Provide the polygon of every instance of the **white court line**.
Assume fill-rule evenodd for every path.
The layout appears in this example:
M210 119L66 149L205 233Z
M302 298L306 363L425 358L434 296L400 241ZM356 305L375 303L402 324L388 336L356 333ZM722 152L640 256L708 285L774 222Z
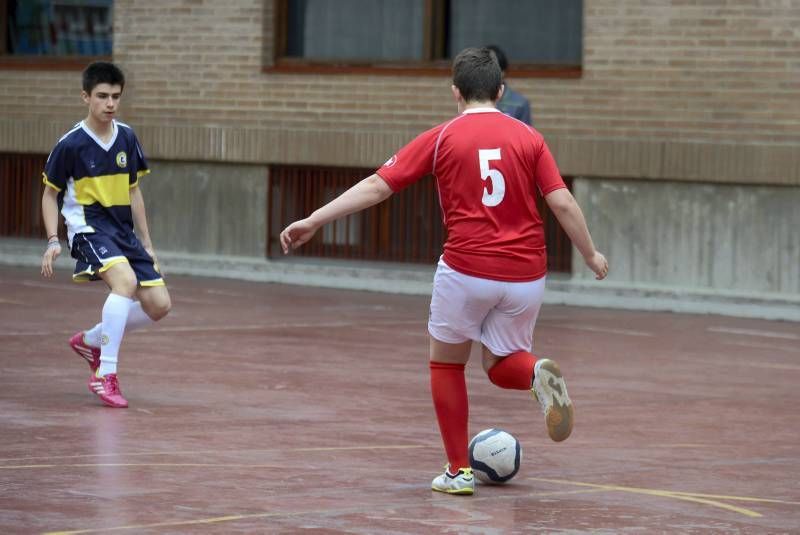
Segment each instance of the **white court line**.
M654 333L624 329L618 329L587 325L570 325L550 324L548 323L541 326L548 328L554 328L570 330L574 330L612 334L627 336L642 337L651 337L655 336Z
M310 322L288 323L254 325L234 326L229 325L219 326L194 326L172 327L143 329L137 332L146 332L151 334L177 332L229 331L246 330L265 330L299 328L329 328L352 327L368 327L391 326L407 324L417 324L422 322L415 320L400 321L387 320L365 323L356 321L344 322Z
M265 324L231 325L205 325L189 326L159 327L137 330L136 333L147 334L178 333L187 332L214 332L237 331L251 331L298 328L313 328L370 327L411 325L423 323L418 320L395 321L391 320L367 322L366 323L357 321L347 322L313 322L291 323ZM0 331L0 336L43 336L67 334L74 334L74 330L68 331Z
M0 331L0 337L11 337L38 336L68 335L75 334L75 330L63 330L61 331L40 331L36 332L20 331Z
M23 286L48 289L49 290L58 290L74 292L108 293L108 288L104 285L100 285L100 287L93 287L85 283L75 284L77 283L72 283L69 285L53 282L38 282L30 280L24 280L17 283Z
M186 297L181 295L176 295L173 288L170 294L172 302L177 303L195 304L202 305L213 306L217 306L220 304L219 301Z
M28 287L41 288L49 290L58 290L72 292L79 292L108 293L108 288L104 285L91 286L86 283L77 284L73 283L68 285L60 283L39 282L31 280L22 280L18 284ZM174 295L175 286L169 286L173 292L172 299L176 302L181 302L193 304L215 305L219 303L213 301L193 298L180 295Z
M204 292L208 294L215 295L220 295L234 297L243 297L247 295L245 294L230 291L213 289L205 289Z
M78 284L74 283L68 284L70 285L54 282L41 282L30 280L23 280L16 284L28 287L39 288L50 290L57 290L71 292L83 292L102 293L106 294L110 291L104 284L96 285L89 285L89 283L82 283ZM172 301L178 303L196 304L213 306L219 304L217 301L187 297L179 294L175 296L175 287L172 285L168 286L172 292ZM237 298L240 294L228 294ZM223 292L215 292L218 294L223 294ZM15 304L23 304L21 303L12 303Z
M400 331L395 329L390 326L363 326L361 330L370 332L385 333L389 331L394 335L401 337L422 337L429 338L429 333L422 322L414 322L420 324L420 329L417 331L412 331L408 330Z
M751 348L756 349L763 349L783 351L793 353L800 353L800 347L783 346L779 345L769 344L754 342L732 342L734 341L729 342L725 341L727 342L722 342L726 345Z
M800 340L800 335L792 333L788 333L775 331L766 331L751 329L734 328L721 326L711 326L706 329L711 332L733 334L769 338L793 340Z
M394 444L390 445L374 444L356 446L301 447L288 449L284 448L252 449L210 450L164 451L122 452L91 454L55 455L11 458L2 458L0 462L13 462L39 460L67 459L108 457L170 456L224 455L232 455L239 456L247 454L253 454L274 453L281 454L289 452L327 452L373 450L398 450L424 448L430 447L426 444Z
M800 366L796 365L784 364L758 363L760 368L766 368L782 370L800 371Z

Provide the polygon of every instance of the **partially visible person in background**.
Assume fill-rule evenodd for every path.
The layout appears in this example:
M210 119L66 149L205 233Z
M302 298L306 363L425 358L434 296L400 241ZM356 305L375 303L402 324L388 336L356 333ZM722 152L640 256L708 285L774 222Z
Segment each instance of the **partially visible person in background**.
M504 83L505 89L500 100L496 102L496 106L500 111L529 125L533 126L530 108L530 104L527 98L510 88L505 79L508 66L508 61L504 52L497 45L490 45L486 47L493 52L501 69Z

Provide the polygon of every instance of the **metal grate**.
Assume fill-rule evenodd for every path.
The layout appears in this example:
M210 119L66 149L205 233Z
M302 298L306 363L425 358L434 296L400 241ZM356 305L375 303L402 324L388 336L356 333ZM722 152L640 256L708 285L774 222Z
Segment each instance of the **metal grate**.
M572 269L571 265L573 248L570 240L542 198L537 196L537 208L543 220L545 235L545 241L548 255L547 260L548 272L552 272L571 273ZM573 181L572 177L564 177L564 180L570 192L573 190Z
M48 155L17 154L0 153L0 236L24 238L43 238L45 233L42 222L41 211L42 182L41 177Z
M427 177L378 205L325 226L309 243L294 252L297 256L418 263L434 263L440 255L445 238L445 231L442 224L436 188L432 177ZM270 185L268 191L268 226L267 257L280 256L279 233L286 225L309 214L315 209L340 194L373 171L369 169L293 166L271 166L270 171ZM571 247L570 241L540 198L538 205L545 222L545 229L548 251L548 270L556 272L571 272ZM571 188L571 180L567 179L567 185Z

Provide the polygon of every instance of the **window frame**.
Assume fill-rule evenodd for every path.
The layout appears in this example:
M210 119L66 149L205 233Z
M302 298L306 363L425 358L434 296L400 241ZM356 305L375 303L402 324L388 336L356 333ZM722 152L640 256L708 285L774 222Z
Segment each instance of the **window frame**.
M89 64L96 61L111 61L113 56L75 55L24 55L8 54L6 48L8 33L8 22L7 17L9 0L0 0L0 70L38 70L81 71Z
M329 61L290 57L286 57L288 26L288 3L292 0L264 0L272 3L274 18L272 22L273 32L272 55L266 54L267 62L272 62L261 69L265 73L332 74L358 74L422 76L450 76L452 63L450 59L439 59L444 55L445 45L445 0L424 0L425 9L423 54L427 59L420 61L377 61L367 62L355 60L339 60ZM516 62L508 71L506 76L518 78L582 78L583 65L547 65Z

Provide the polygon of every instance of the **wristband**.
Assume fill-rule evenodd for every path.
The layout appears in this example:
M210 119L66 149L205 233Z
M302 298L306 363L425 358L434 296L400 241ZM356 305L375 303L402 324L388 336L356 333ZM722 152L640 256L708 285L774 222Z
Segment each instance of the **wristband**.
M49 235L47 239L48 239L48 242L53 241L54 241L53 238L55 238L55 241L58 241L58 235L56 234L52 234L54 235Z
M47 249L52 249L50 248L59 247L60 249L60 245L59 241L49 241L47 245Z

